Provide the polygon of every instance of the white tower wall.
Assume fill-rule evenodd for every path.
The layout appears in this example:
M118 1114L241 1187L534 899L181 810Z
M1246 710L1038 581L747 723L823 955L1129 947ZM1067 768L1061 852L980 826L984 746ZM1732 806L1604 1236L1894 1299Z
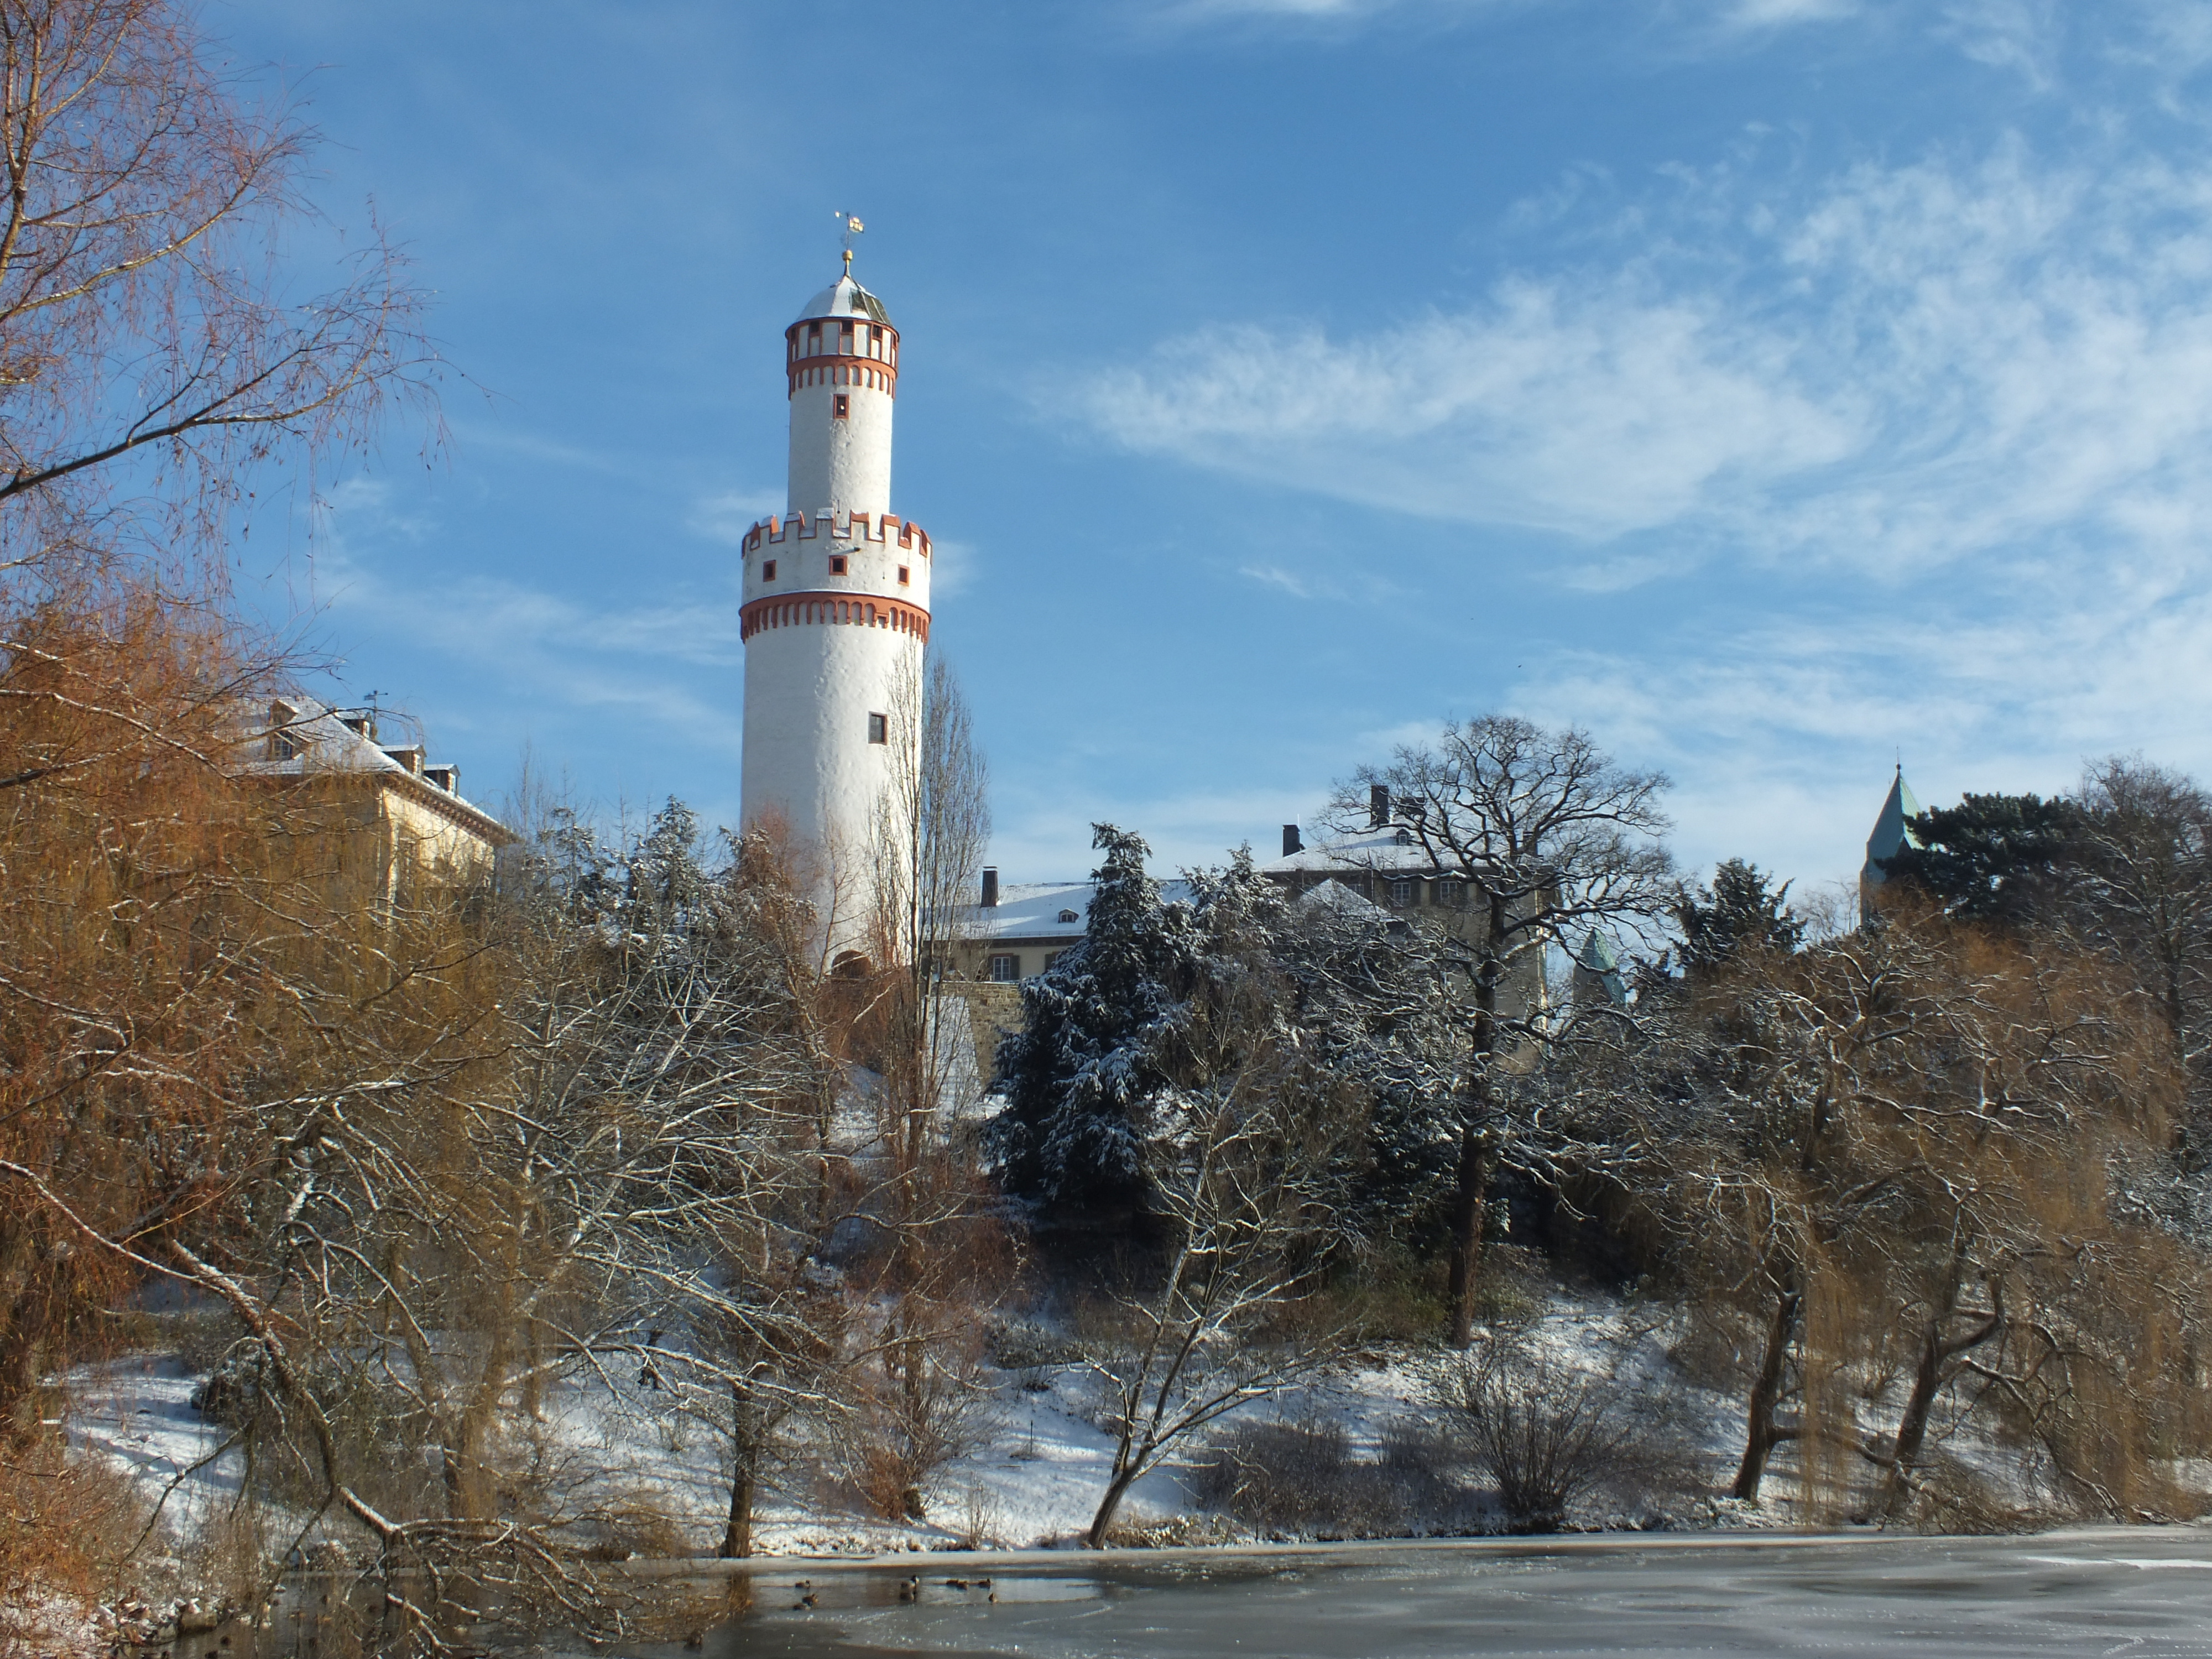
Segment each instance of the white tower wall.
M925 532L889 514L892 424L896 391L898 337L881 305L847 276L816 298L787 332L787 392L791 406L787 515L757 523L744 538L743 634L746 648L741 811L748 826L781 819L801 855L817 860L824 876L823 902L834 901L830 943L834 951L867 951L882 861L905 850L878 844L886 795L918 757L921 675L929 627L930 543Z

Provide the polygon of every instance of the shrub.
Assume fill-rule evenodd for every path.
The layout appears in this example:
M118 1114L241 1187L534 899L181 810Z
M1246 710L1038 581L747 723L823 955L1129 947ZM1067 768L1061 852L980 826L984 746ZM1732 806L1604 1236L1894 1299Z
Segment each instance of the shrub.
M1445 1473L1460 1459L1431 1432L1405 1425L1386 1431L1377 1462L1356 1460L1343 1425L1323 1419L1242 1424L1214 1442L1194 1482L1194 1494L1204 1505L1226 1513L1259 1532L1327 1536L1393 1536L1436 1529L1455 1522L1465 1506L1466 1494Z
M989 1395L975 1359L933 1340L907 1372L868 1376L857 1393L844 1440L848 1476L866 1507L885 1520L923 1520L926 1492L933 1476L949 1462L974 1450L981 1443L990 1407Z
M1620 1394L1610 1382L1492 1343L1478 1355L1462 1356L1444 1372L1444 1399L1455 1408L1476 1464L1492 1480L1513 1531L1530 1533L1557 1531L1565 1522L1570 1508L1601 1487L1621 1480L1646 1462L1631 1414L1620 1409Z

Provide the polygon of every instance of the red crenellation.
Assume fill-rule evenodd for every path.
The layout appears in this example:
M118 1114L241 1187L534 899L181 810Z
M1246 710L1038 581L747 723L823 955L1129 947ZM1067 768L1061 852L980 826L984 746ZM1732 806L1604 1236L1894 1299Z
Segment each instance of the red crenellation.
M791 541L795 528L797 539L811 539L823 533L822 521L830 520L828 531L830 540L892 544L907 550L918 549L924 558L930 556L931 546L927 533L910 521L900 520L896 514L856 514L842 520L825 509L810 520L804 515L771 516L756 523L744 538L743 550L749 554L766 544Z
M905 602L862 595L819 591L757 599L740 609L741 641L764 629L808 625L852 625L882 628L914 635L927 644L930 621L928 611Z

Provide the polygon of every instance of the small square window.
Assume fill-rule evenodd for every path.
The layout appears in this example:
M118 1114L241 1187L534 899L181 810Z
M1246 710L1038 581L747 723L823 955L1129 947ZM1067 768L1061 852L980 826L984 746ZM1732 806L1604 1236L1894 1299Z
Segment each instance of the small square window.
M897 568L897 580L900 585L910 585L910 567L902 565Z
M848 573L848 560L846 555L832 555L830 558L830 574L841 575Z
M1019 981L1019 957L1013 955L994 955L989 958L989 976L994 982L1009 983Z
M867 740L872 744L886 744L888 741L887 715L878 713L871 713L867 717Z
M768 560L763 562L762 568L762 580L771 581L776 578L777 562L774 560Z
M849 395L843 393L834 394L833 417L839 419L848 418L849 415Z

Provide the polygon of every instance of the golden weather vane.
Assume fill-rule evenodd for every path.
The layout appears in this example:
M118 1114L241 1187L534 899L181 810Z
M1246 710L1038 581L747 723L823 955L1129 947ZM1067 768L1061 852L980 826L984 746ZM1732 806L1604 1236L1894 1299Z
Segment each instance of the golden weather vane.
M865 231L865 227L860 217L840 209L834 211L842 228L842 246L846 274L848 277L853 257L853 238Z

